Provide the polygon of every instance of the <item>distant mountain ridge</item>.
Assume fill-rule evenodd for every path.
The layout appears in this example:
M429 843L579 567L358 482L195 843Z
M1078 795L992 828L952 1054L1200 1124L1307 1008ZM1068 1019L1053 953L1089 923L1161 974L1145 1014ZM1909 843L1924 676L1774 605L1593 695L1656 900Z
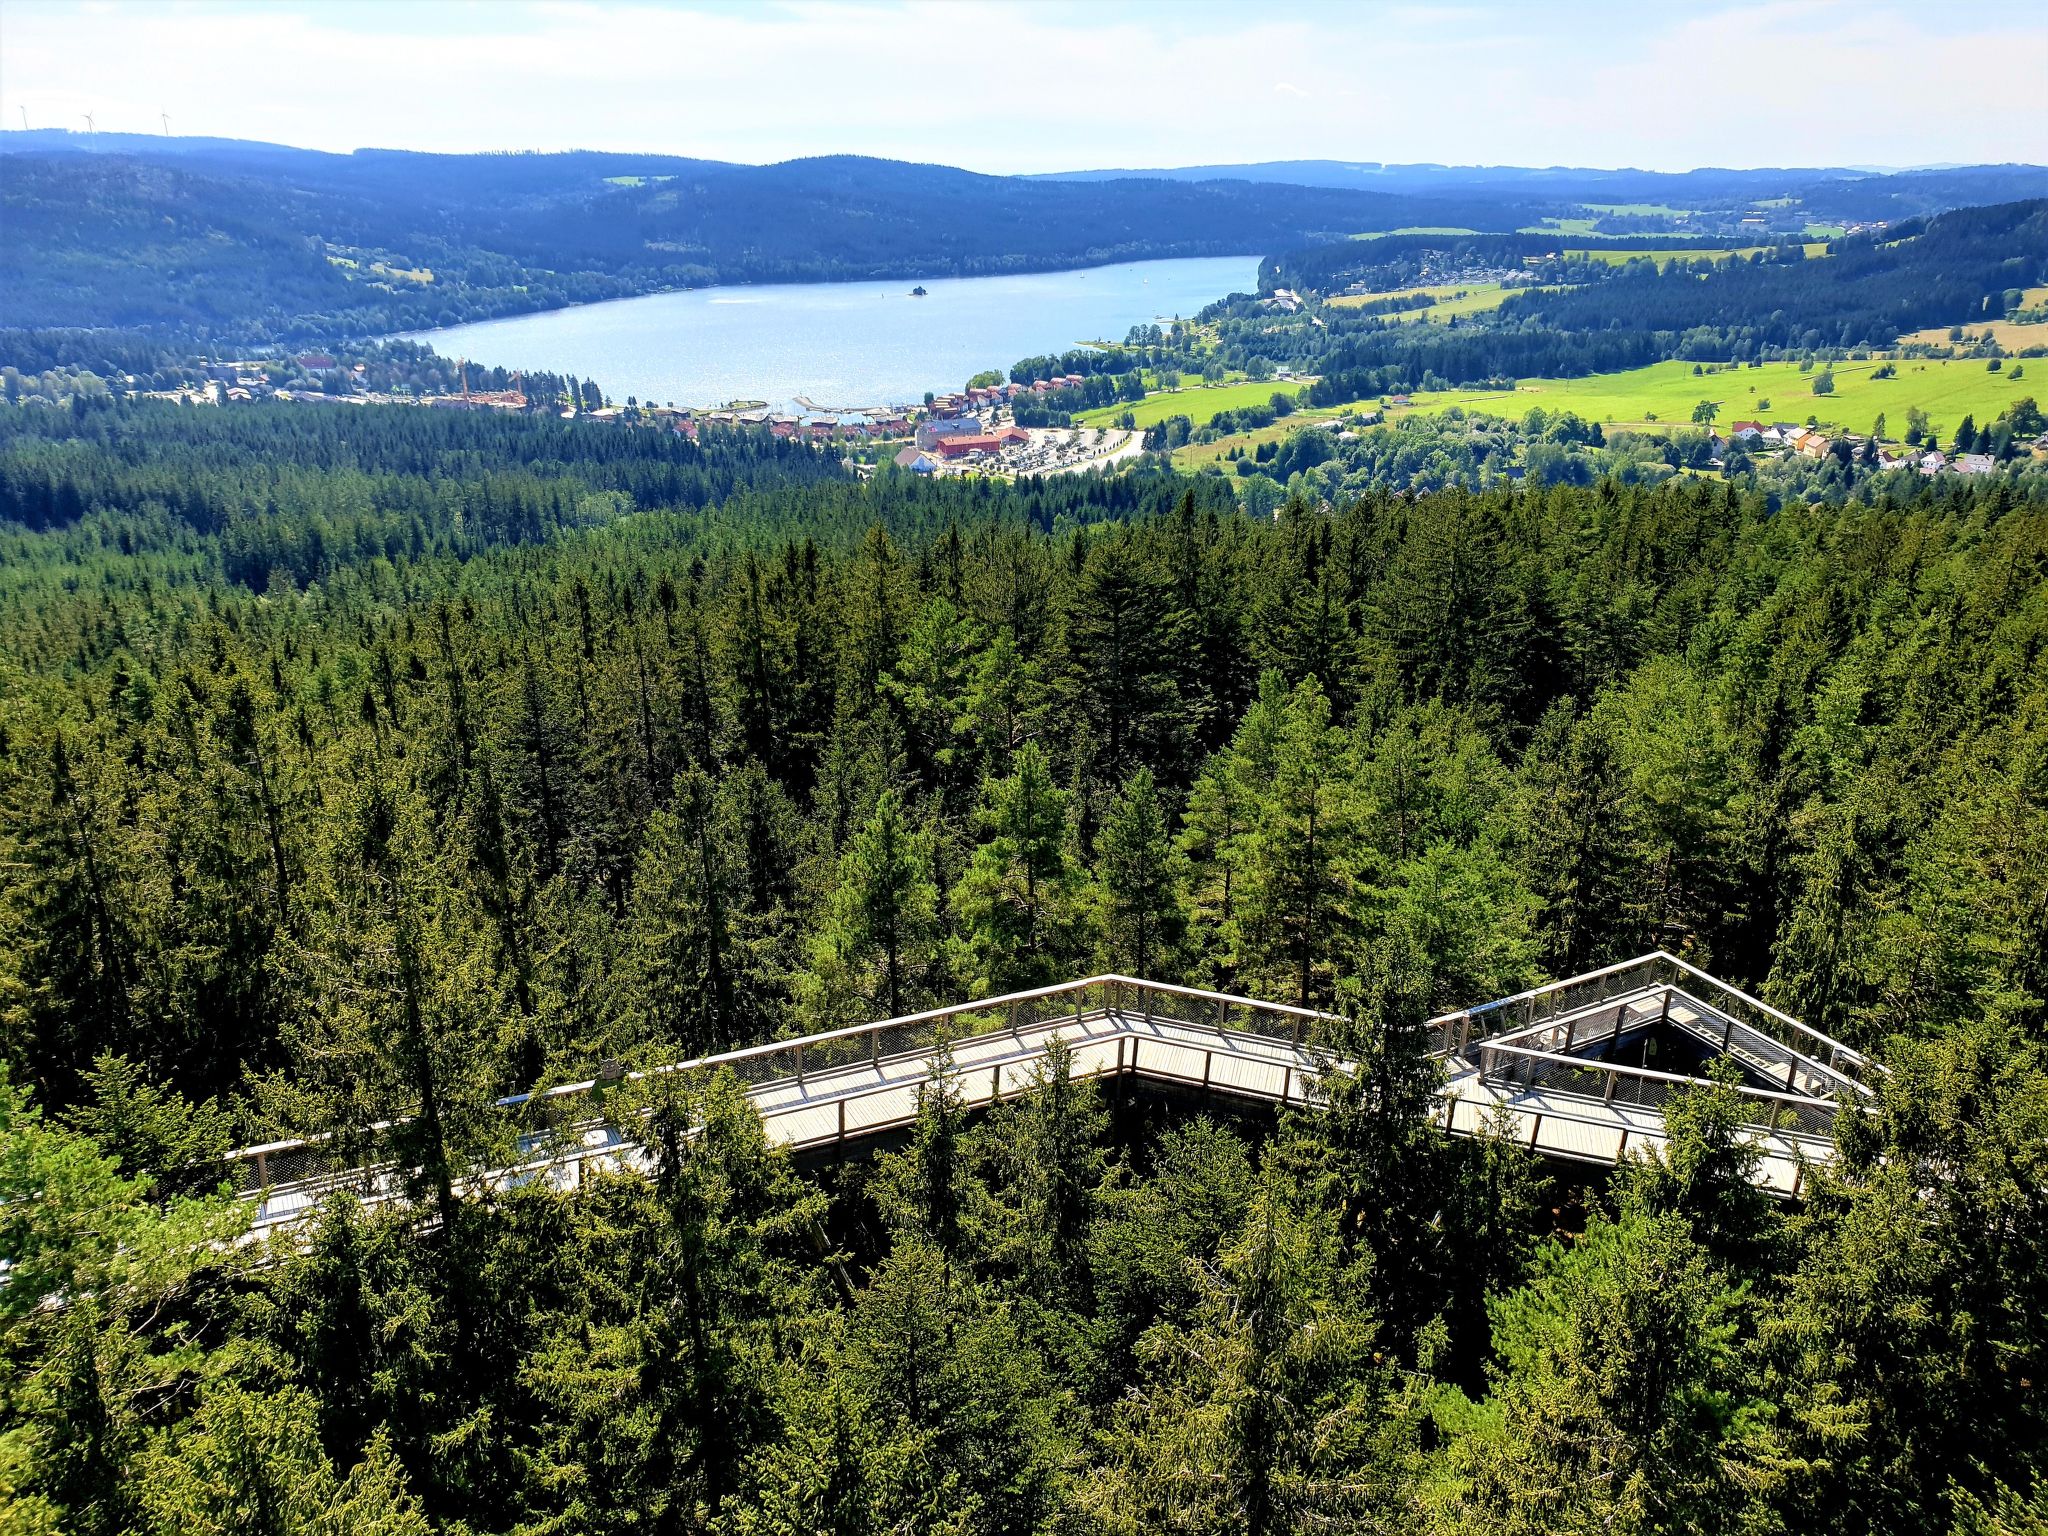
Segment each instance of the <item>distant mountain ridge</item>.
M1159 257L1270 254L1322 241L1407 228L1506 231L1598 222L1600 234L1756 235L1750 202L1770 200L1769 229L1796 235L1807 220L1896 220L1956 206L2048 195L2048 170L1998 165L1874 177L1846 169L1659 172L1409 165L1327 160L1024 177L837 154L757 166L669 155L611 152L441 154L371 148L342 154L253 141L17 129L0 132L0 328L137 332L180 345L251 345L363 337L685 286L1038 271ZM1676 222L1662 208L1721 208L1714 221Z
M1034 179L1086 182L1133 177L1198 182L1226 180L1444 196L1482 191L1590 203L1653 203L1682 206L1789 195L1802 198L1819 213L1894 204L1893 216L1904 217L1967 203L1989 203L2042 195L2048 188L2048 167L2015 162L1886 169L1863 167L1702 167L1678 173L1625 168L1476 166L1319 159L1145 169L1096 169L1050 173ZM1850 211L1852 219L1885 215Z
M0 132L0 278L5 322L17 327L134 329L239 344L377 334L669 288L718 283L921 277L1056 269L1154 257L1267 253L1319 239L1410 225L1541 218L1551 204L1496 196L1428 198L1361 190L1151 179L1069 184L851 156L826 156L761 166L617 153L442 155L376 150L339 155L272 145Z

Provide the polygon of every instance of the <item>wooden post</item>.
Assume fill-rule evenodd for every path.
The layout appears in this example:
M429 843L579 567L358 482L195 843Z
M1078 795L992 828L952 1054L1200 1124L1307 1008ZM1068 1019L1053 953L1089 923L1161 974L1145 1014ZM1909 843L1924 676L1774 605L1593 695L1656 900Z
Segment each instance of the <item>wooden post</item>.
M1532 1151L1537 1149L1540 1137L1540 1129L1543 1117L1542 1112L1536 1112L1533 1117L1530 1145Z
M998 1061L994 1066L992 1073L992 1102L1000 1099L1001 1091L1001 1077L1002 1065Z
M1302 1026L1301 1016L1296 1014L1291 1016L1292 1020L1291 1044L1299 1046L1301 1040Z
M1202 1086L1205 1091L1210 1087L1214 1051L1205 1051L1205 1062Z
M846 1099L842 1096L837 1102L837 1139L843 1142L847 1135L846 1118Z
M256 1188L261 1189L269 1187L269 1181L267 1173L267 1153L259 1149L255 1154Z
M1611 1104L1619 1075L1611 1067L1606 1071L1602 1099L1603 1106Z
M1116 1072L1120 1077L1124 1071L1124 1051L1125 1037L1119 1034L1117 1042Z
M799 1087L803 1087L805 1080L805 1074L803 1060L803 1048L801 1044L797 1044L794 1048L794 1053L796 1076Z

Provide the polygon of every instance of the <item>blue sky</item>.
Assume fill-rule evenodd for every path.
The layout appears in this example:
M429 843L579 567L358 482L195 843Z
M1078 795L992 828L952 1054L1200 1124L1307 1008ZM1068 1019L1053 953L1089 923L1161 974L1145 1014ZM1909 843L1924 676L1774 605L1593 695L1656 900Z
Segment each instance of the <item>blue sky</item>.
M89 110L102 130L172 132L266 139L340 150L366 145L442 150L593 148L654 151L757 162L835 151L875 154L1005 172L1302 158L1649 167L2048 161L2048 6L1991 0L1935 5L1877 0L1781 0L1386 4L1032 3L881 0L586 4L579 0L0 0L0 121L80 129Z

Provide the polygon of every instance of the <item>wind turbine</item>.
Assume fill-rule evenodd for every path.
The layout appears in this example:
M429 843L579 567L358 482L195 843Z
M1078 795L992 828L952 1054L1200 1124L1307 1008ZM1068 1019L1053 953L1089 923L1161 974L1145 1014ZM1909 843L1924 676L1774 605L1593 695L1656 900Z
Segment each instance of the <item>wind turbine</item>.
M169 122L168 113L163 113L162 118L164 133L166 137L170 136Z
M27 117L25 104L20 106L20 110L23 123L24 131L29 131L29 122Z
M90 112L81 114L87 124L87 129L89 134L93 134L96 130L94 126L94 116Z

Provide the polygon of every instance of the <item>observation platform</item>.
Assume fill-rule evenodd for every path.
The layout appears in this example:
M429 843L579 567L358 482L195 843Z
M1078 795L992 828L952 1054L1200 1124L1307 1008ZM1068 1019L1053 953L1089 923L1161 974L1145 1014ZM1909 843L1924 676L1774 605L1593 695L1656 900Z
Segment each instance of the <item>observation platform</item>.
M1809 1166L1831 1157L1833 1115L1871 1098L1881 1068L1861 1055L1663 952L1428 1021L1426 1048L1444 1064L1436 1120L1451 1135L1505 1134L1545 1156L1608 1166L1665 1142L1664 1103L1722 1056L1738 1064L1747 1134L1759 1149L1758 1183L1781 1196L1798 1194ZM1324 1074L1344 1067L1326 1043L1335 1015L1125 976L1106 975L676 1063L656 1074L732 1071L761 1117L770 1140L800 1151L826 1151L908 1126L941 1051L950 1042L953 1089L969 1109L1025 1092L1053 1037L1066 1041L1076 1077L1135 1080L1278 1106L1316 1103ZM567 1190L589 1169L648 1169L630 1117L606 1118L607 1080L590 1080L502 1100L517 1154L469 1183L504 1188L538 1179ZM230 1179L255 1203L257 1231L302 1221L329 1193L349 1188L370 1204L404 1197L406 1181L396 1166L326 1138L247 1147L228 1158ZM373 1150L383 1125L360 1139Z

